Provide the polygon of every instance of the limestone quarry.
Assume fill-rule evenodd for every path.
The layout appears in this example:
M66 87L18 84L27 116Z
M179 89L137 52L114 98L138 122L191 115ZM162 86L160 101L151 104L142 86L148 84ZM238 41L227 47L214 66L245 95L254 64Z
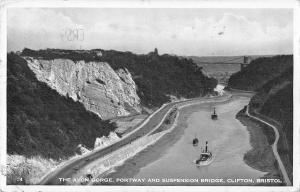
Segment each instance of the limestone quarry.
M86 109L95 113L103 119L107 119L119 116L124 116L130 114L136 114L141 112L140 99L137 94L137 87L129 71L125 68L123 69L113 70L109 64L105 62L91 62L79 61L75 62L68 59L60 59L46 60L30 57L24 57L26 60L30 69L34 72L38 80L44 82L53 89L55 89L59 94L70 97L75 101L82 102Z

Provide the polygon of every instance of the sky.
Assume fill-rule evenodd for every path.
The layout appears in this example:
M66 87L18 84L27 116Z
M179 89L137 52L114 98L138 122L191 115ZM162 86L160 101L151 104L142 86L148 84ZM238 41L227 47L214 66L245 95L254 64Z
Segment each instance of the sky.
M8 8L7 31L8 51L16 51L21 50L25 47L33 49L58 48L65 49L112 49L122 51L129 51L140 54L145 54L157 48L160 55L165 53L186 56L219 56L246 55L292 54L293 50L293 14L292 9L203 9L196 8L192 9L170 9L166 8L162 9L151 8L153 9L100 8Z

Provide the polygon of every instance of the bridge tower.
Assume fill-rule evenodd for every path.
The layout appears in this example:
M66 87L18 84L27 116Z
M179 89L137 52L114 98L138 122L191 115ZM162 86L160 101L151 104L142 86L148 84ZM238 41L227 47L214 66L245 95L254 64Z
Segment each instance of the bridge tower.
M240 64L241 68L241 70L246 67L247 67L247 66L250 62L250 57L247 56L243 56L243 63Z

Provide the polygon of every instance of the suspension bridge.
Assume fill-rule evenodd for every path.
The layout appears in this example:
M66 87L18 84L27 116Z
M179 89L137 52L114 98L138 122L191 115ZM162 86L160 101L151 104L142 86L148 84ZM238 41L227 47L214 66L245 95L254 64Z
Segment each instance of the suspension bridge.
M220 61L208 62L210 61L199 61L196 63L201 64L214 64L231 65L240 65L241 70L242 69L247 66L251 62L252 58L248 56L243 56L239 57L236 57L231 59Z

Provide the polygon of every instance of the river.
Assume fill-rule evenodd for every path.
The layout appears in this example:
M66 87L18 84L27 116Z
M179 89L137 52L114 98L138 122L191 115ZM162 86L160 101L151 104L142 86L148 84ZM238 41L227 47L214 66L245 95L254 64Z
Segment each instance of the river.
M178 124L178 128L171 134L166 136L163 141L145 150L133 158L127 161L123 166L118 168L111 176L119 178L120 177L147 178L153 178L160 182L153 183L146 183L152 185L254 185L253 181L228 183L228 179L254 179L262 177L265 173L254 169L248 166L243 160L244 154L251 149L250 141L250 137L246 127L241 124L235 117L239 110L249 103L250 97L245 97L235 96L230 101L216 104L203 104L187 108L182 110L179 119L181 121L186 121ZM200 147L205 145L205 141L208 141L210 149L214 155L214 159L210 165L202 167L198 167L192 162L199 156L201 149ZM225 182L213 183L208 182L174 183L161 183L163 178L209 179L223 178ZM218 120L214 121L210 119L213 107L215 107L218 114ZM192 140L196 135L199 140L199 147L192 147ZM140 183L131 183L135 185Z

